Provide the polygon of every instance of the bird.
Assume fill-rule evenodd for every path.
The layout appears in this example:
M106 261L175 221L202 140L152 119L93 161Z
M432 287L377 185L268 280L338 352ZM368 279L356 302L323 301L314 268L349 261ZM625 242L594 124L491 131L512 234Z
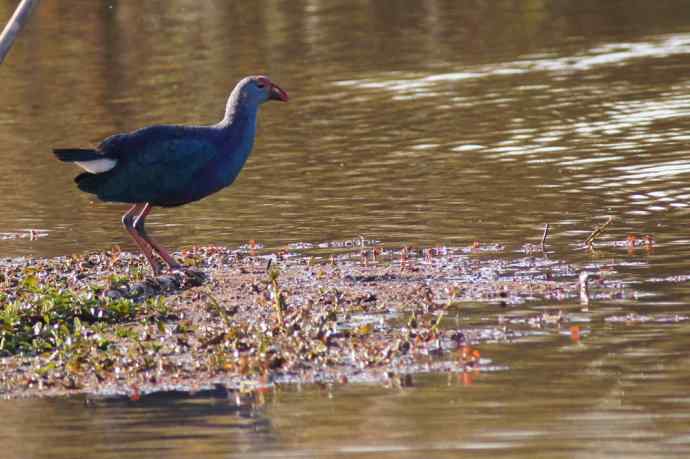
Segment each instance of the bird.
M223 119L216 124L204 126L174 125L154 125L130 132L112 135L93 148L55 148L52 153L61 161L76 164L85 170L73 179L80 190L97 196L101 201L132 204L122 217L122 225L140 249L156 275L161 274L161 267L156 260L155 251L171 270L178 270L182 268L166 249L149 236L145 228L145 220L154 207L174 207L197 201L233 184L252 151L256 133L258 110L263 103L272 100L288 102L288 94L265 75L247 76L238 82L228 98Z

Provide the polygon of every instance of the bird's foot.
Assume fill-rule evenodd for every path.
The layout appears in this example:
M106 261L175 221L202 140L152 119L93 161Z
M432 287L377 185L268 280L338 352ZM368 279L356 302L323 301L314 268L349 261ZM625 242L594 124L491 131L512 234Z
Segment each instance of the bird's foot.
M171 272L182 272L186 271L187 267L187 266L179 264L180 263L176 263L172 264L169 264L168 267Z
M162 270L161 265L157 263L154 261L150 261L150 263L154 277L158 276L161 274Z
M170 269L173 274L178 274L182 275L191 286L196 286L201 285L206 281L207 277L206 273L202 270L191 266L181 265L174 266L176 267L171 266Z

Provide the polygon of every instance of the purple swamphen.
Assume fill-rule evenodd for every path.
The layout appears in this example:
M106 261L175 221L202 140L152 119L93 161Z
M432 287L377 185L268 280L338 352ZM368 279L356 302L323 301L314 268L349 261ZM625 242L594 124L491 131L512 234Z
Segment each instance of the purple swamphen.
M154 250L173 269L180 269L179 265L169 253L146 233L144 223L153 206L173 207L199 200L232 184L248 158L254 143L259 105L269 100L288 101L287 93L264 76L249 76L240 81L229 96L224 117L218 124L207 126L156 125L128 133L117 134L107 138L94 149L55 149L54 153L59 160L75 163L87 171L74 178L80 190L94 194L104 201L134 204L123 216L122 221L125 228L144 254L156 275L161 270L154 256Z

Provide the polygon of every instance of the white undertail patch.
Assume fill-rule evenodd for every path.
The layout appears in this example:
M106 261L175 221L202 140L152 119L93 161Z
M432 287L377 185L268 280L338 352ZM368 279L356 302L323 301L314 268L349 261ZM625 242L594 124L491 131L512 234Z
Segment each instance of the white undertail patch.
M81 161L75 162L76 164L88 172L94 174L98 174L106 172L114 168L117 163L117 160L109 158L102 158L104 159L99 159L87 161Z

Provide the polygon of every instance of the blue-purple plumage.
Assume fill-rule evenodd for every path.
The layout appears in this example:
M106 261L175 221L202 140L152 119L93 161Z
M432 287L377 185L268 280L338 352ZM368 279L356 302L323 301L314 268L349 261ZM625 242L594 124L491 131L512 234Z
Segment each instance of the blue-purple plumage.
M228 100L225 116L221 122L211 126L156 125L128 133L117 134L107 138L93 150L55 150L56 157L64 161L90 161L95 156L115 160L115 166L100 173L85 172L75 178L80 190L97 195L103 201L131 203L147 202L155 206L175 206L198 200L231 184L235 179L244 165L252 149L256 130L256 121L259 105L267 99L260 91L247 90L246 79L239 83Z
M178 205L197 200L221 188L207 181L202 171L212 168L223 168L223 159L236 155L248 156L249 150L241 143L226 138L223 128L211 127L155 126L128 134L121 134L107 139L98 147L103 155L117 160L116 166L110 170L100 174L83 173L75 179L81 190L95 194L102 200L129 203L146 202L160 206ZM224 171L237 176L238 171Z
M156 273L159 269L152 251L157 252L172 269L179 266L169 254L146 234L144 221L152 206L176 206L199 200L232 184L244 165L253 147L258 109L261 104L269 100L287 101L287 94L265 76L246 77L239 82L229 97L224 118L218 124L206 126L156 125L128 133L116 134L106 139L93 149L57 149L53 151L60 161L73 162L87 171L74 178L81 190L95 195L103 201L130 203L135 205L122 217L125 228L139 246Z

